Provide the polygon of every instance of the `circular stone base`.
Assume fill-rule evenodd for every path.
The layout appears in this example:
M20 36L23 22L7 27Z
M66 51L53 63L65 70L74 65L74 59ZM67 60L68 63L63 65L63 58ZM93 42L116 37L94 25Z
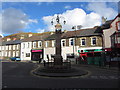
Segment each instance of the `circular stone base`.
M54 77L68 77L81 76L88 74L88 72L84 70L77 68L73 67L68 69L50 69L41 67L37 69L38 70L33 71L33 74L41 76Z

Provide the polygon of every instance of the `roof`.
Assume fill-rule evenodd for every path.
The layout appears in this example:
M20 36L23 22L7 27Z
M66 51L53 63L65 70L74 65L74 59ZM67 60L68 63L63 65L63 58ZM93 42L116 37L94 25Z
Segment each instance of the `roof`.
M80 37L91 36L102 35L102 31L100 27L94 27L96 28L91 28L78 30L74 31L68 31L62 34L61 37L61 38L65 38L76 37ZM45 39L46 40L54 40L56 35L54 34L50 36Z
M114 20L109 20L105 22L106 23L101 26L102 29L106 29L110 28L110 26L113 21Z
M28 42L33 41L37 41L41 40L41 41L45 39L46 37L50 36L50 32L48 33L40 34L36 36L33 36L23 39L22 42Z
M111 23L118 17L120 17L120 12L113 20L109 20L105 22L106 23L101 26L102 29L106 29L110 28Z
M7 45L20 44L21 42L21 40L16 40L12 41L8 41L2 42L2 45Z

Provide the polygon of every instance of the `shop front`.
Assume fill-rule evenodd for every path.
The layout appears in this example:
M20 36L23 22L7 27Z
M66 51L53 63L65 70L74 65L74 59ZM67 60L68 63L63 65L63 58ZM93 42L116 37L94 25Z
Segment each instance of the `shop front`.
M35 61L39 61L39 60L43 59L43 49L35 49L31 50L31 60Z
M83 49L85 50L78 50L82 63L83 61L87 63L88 64L94 64L99 65L99 62L103 62L103 58L104 50L102 49L85 49L87 50Z

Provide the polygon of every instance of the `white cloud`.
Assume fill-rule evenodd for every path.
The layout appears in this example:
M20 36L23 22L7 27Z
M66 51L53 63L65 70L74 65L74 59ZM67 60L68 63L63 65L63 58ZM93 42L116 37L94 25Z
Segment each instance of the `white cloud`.
M67 29L65 30L73 30L71 29L72 27L73 26L78 25L82 25L82 28L90 28L95 26L99 26L101 23L101 18L99 14L93 12L89 14L85 14L87 13L82 9L78 8L76 8L72 10L67 10L67 11L61 14L61 16L63 16L64 17L66 21L66 25L63 25L62 23L63 29L63 30ZM52 18L56 16L56 14L53 16L47 16L43 17L44 22L47 26L46 29L52 31L56 30L55 29L53 24L53 27L50 22L51 22Z
M27 27L28 27L29 24L33 23L37 23L39 22L35 19L29 19L28 15L27 15L23 12L20 10L13 8L7 8L9 9L5 9L2 14L2 18L1 16L2 20L3 21L0 21L1 24L2 22L2 32L5 33L14 33L20 31L21 31Z
M72 7L68 5L63 8L67 9L70 9Z
M107 17L108 20L113 19L117 14L117 10L116 12L113 8L106 6L108 5L104 2L92 2L88 4L88 10L92 11L100 15L101 16Z
M38 32L36 33L41 33L45 32L45 29L40 29L40 28L36 30Z

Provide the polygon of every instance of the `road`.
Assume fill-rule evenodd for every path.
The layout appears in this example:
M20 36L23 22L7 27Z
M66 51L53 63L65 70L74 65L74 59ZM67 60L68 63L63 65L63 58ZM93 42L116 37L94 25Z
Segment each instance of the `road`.
M37 67L37 64L33 63L17 62L2 62L2 88L118 88L119 86L119 82L120 76L118 76L118 71L113 70L99 69L101 68L88 67L90 66L86 67L80 66L80 68L84 69L89 71L89 74L85 76L79 77L60 78L50 77L36 76L32 74L31 75L31 71Z

